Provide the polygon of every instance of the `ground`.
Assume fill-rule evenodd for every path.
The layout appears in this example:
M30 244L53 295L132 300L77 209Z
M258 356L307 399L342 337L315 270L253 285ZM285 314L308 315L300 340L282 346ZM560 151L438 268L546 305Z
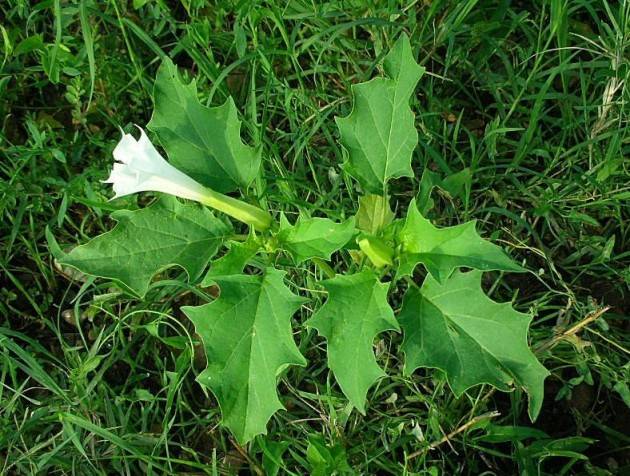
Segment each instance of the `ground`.
M281 453L280 474L412 474L626 474L630 469L629 311L630 275L629 85L630 3L599 0L503 1L232 1L167 0L47 1L6 0L0 4L2 44L0 71L0 212L2 216L0 239L0 466L2 474L264 474ZM150 194L109 202L111 188L103 183L112 164L111 152L123 129L150 121L152 83L161 57L168 55L191 78L196 78L203 103L217 106L232 96L240 112L246 142L263 144L264 194L274 212L296 213L295 205L310 203L332 218L350 216L357 208L357 186L341 168L344 158L334 117L346 115L351 108L350 86L379 74L382 57L402 31L409 34L415 55L426 70L411 102L420 136L413 160L415 177L396 180L390 187L394 205L402 208L434 179L430 217L439 226L477 219L480 233L511 250L512 256L530 270L530 274L488 274L486 289L496 301L512 301L519 311L534 313L529 342L552 375L546 380L544 410L533 424L527 417L525 396L478 385L457 400L438 371L424 370L402 377L399 335L384 335L374 343L378 357L389 376L371 389L365 417L351 409L326 369L324 340L304 331L296 337L310 364L283 374L279 388L287 412L279 412L268 425L268 434L241 448L221 426L217 402L194 381L205 360L198 347L193 359L192 327L179 308L197 302L194 293L168 281L139 300L123 294L109 281L88 279L58 266L49 251L48 233L66 250L112 227L109 211L147 204ZM313 276L313 269L294 269L294 276Z

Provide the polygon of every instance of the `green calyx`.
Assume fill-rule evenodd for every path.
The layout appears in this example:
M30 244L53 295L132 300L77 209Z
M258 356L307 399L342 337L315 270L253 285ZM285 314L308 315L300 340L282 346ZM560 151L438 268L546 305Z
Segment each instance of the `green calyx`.
M381 239L373 236L366 236L358 239L358 245L361 250L368 258L376 268L381 268L387 265L391 266L393 264L394 250Z
M272 218L270 214L258 207L209 189L205 189L204 194L201 200L203 204L220 211L234 218L255 228L260 231L265 231L272 225Z

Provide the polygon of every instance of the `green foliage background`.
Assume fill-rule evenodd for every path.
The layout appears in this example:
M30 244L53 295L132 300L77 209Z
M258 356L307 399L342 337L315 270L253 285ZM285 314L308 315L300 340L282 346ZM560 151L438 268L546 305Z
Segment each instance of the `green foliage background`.
M629 131L630 3L597 0L483 1L206 2L202 1L4 1L0 6L0 115L2 122L0 141L0 317L0 474L233 474L239 471L263 474L481 474L623 474L630 465L628 426L630 231ZM150 121L152 80L164 55L195 76L202 103L218 106L233 95L249 145L261 146L264 178L254 185L293 221L299 209L312 207L339 221L359 208L353 183L340 166L344 160L334 119L350 112L350 86L376 76L381 60L401 31L407 31L420 64L427 69L411 101L421 139L413 157L414 176L396 179L390 186L403 211L419 187L421 210L442 227L477 218L480 233L505 246L534 274L489 274L482 286L496 302L513 300L517 310L536 312L529 340L553 375L547 379L542 413L534 425L527 418L525 397L476 387L457 400L440 373L424 370L403 378L396 334L375 341L379 364L392 376L370 389L365 417L351 409L325 368L325 341L312 332L297 336L309 367L293 367L280 386L287 412L280 412L269 424L269 435L242 449L220 428L217 404L193 379L204 364L203 353L192 354L192 327L180 307L200 304L197 290L166 279L141 301L123 296L105 280L95 281L55 265L44 235L48 226L66 250L112 227L109 211L145 205L151 196L129 197L110 204L111 189L101 183L112 164L111 152L123 127ZM314 288L316 268L303 266L291 274L302 289ZM604 305L611 309L564 338L557 337L593 316ZM163 278L178 278L176 268Z

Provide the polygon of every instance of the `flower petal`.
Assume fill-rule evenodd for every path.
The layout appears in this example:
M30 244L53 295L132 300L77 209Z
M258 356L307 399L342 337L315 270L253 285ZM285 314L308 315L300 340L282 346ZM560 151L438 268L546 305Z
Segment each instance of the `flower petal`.
M137 155L137 142L134 137L130 134L124 134L116 146L113 152L114 159L119 162L127 164L132 162Z
M205 188L194 180L168 163L158 152L142 128L138 127L140 131L140 137L137 141L131 134L124 134L114 150L113 154L116 162L106 183L112 183L116 197L144 191L156 191L166 193L184 198L201 201L206 193Z
M139 191L143 191L139 183L139 175L131 170L127 164L115 163L109 177L103 182L113 184L115 195L113 198L117 198L123 196L135 193Z

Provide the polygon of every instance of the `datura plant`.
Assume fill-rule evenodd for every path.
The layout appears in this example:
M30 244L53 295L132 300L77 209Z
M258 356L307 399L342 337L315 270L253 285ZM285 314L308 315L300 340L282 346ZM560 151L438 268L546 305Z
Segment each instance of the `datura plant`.
M230 98L220 107L207 107L199 103L195 81L184 84L171 60L165 59L158 71L154 89L155 110L147 127L170 159L166 161L141 128L138 140L125 133L113 152L115 163L107 182L112 184L116 197L142 192L159 192L153 204L135 211L121 210L111 215L119 223L110 231L64 254L55 246L58 261L85 274L110 279L128 293L143 299L159 271L177 265L184 270L191 286L219 288L200 305L183 307L205 352L207 367L196 379L215 396L222 412L222 422L242 444L265 432L268 421L283 406L277 392L277 379L290 366L306 366L306 360L295 341L294 326L304 326L326 339L328 368L351 405L364 415L368 389L386 375L372 349L377 335L388 332L404 334L400 348L403 373L410 379L419 367L443 373L456 396L483 382L506 392L518 387L528 393L530 418L535 420L541 408L544 381L548 373L528 347L528 328L533 316L514 310L510 303L496 303L481 289L483 271L524 272L500 247L480 237L473 222L445 228L435 227L413 199L400 219L391 210L387 187L390 178L413 177L412 155L419 139L409 101L425 69L415 62L408 37L402 36L383 60L384 75L352 87L353 108L349 116L337 118L340 140L347 158L344 168L362 190L356 215L338 223L326 217L314 217L303 210L293 224L281 213L275 217L259 203L226 195L247 191L260 174L262 150L243 144L235 104ZM281 253L298 265L309 260L325 275L314 295L298 295L289 278L299 279L300 268L277 269ZM292 318L301 307L308 318L298 324ZM390 302L402 302L396 311Z

